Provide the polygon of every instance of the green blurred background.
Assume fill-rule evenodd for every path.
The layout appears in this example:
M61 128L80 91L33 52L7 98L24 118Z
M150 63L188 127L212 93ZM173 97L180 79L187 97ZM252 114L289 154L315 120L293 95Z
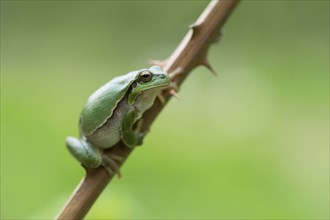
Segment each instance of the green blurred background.
M183 100L172 100L157 119L145 141L144 146L134 151L122 169L123 179L114 179L90 211L87 218L217 218L222 219L239 218L314 219L329 218L329 27L329 1L243 1L228 20L225 27L225 33L220 43L212 46L209 52L210 61L220 76L214 77L203 67L196 68L185 82L179 94ZM84 174L83 170L69 154L64 145L66 135L78 135L77 122L84 102L93 91L113 77L137 69L146 67L150 58L163 59L170 55L192 24L208 3L207 1L36 1L1 1L1 219L54 218Z

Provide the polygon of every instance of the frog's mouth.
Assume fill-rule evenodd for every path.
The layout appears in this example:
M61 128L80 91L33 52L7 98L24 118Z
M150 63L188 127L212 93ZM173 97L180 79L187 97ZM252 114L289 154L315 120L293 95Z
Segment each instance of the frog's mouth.
M160 84L162 83L156 85L147 87L148 88L141 89L138 91L136 92L141 93L142 93L149 90L158 89L163 89L170 86L170 83L168 82L163 82L165 83Z
M153 77L157 77L159 80L163 80L165 82L157 84L155 87L165 87L169 86L171 81L170 80L169 76L166 74L161 73L163 74L157 74L153 73Z

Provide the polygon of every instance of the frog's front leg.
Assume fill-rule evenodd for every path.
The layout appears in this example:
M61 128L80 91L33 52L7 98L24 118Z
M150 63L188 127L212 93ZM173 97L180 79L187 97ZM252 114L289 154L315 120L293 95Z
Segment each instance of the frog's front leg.
M125 144L129 147L131 147L131 148L142 144L144 136L144 133L143 133L138 130L140 130L139 128L135 129L133 129L133 125L135 117L135 112L136 111L132 110L125 115L122 126L122 139ZM140 123L141 122L141 118L140 120L136 123ZM140 127L140 125L136 126L139 127Z
M69 150L74 157L84 166L88 168L94 168L99 167L102 163L102 153L101 153L99 148L96 147L90 143L83 137L79 139L78 139L74 137L67 137L66 142L66 144Z

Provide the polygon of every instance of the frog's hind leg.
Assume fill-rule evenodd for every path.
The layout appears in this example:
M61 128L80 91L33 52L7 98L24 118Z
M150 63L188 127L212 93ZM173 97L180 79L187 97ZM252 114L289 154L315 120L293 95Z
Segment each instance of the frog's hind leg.
M69 150L74 157L84 166L88 168L95 168L100 166L102 162L102 155L99 149L90 143L85 139L84 138L78 139L74 137L67 137L66 142L66 144Z

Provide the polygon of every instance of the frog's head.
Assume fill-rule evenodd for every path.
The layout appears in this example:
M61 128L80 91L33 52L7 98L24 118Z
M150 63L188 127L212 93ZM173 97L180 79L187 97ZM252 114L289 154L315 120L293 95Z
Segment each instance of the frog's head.
M161 70L162 69L158 66L153 66L148 69L143 69L137 72L135 77L136 79L132 84L132 88L130 93L129 102L132 103L138 95L144 92L164 89L170 85L170 79L167 73Z

